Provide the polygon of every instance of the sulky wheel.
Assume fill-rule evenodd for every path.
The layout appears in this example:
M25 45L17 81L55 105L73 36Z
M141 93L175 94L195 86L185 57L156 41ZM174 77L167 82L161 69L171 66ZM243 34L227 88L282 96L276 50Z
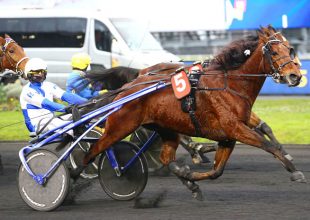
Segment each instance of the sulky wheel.
M133 164L125 171L120 174L122 175L118 177L106 155L107 154L102 154L99 161L99 180L102 187L107 194L112 198L116 200L129 200L133 199L139 195L144 189L146 185L148 178L148 169L146 160L144 154L141 154ZM121 141L113 145L112 147L114 151L115 157L120 167L125 166L130 159L140 150L135 144L125 141Z
M90 149L91 143L80 141L74 149L70 155L69 160L71 165L73 169L77 169L78 165L83 159L86 153ZM86 167L80 175L82 178L87 179L93 179L98 177L98 159L96 159L96 160ZM88 137L99 138L103 135L102 134L101 132L95 129L91 130L90 130L86 136Z
M163 166L159 159L162 142L162 141L159 135L150 143L150 145L145 153L144 153L148 163L149 172L153 172L154 171L159 170L164 167ZM141 148L150 137L153 133L154 132L143 127L139 127L130 137L130 141L135 144Z
M27 205L36 210L41 211L50 211L55 209L61 205L67 195L69 191L70 181L70 176L67 167L62 162L50 176L43 185L38 184L28 173L22 164L19 166L18 173L18 187L20 195ZM58 159L57 155L52 152L48 150L42 149L38 149L40 150L35 150L27 155L26 160L30 168L36 175L40 174L44 175L52 166Z

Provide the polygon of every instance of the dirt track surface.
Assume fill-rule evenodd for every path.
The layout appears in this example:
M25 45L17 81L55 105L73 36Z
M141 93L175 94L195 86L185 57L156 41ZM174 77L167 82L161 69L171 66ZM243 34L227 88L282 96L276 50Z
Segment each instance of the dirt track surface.
M92 185L77 196L73 204L65 204L53 212L38 212L31 209L23 202L18 193L16 180L17 168L19 163L18 150L24 144L18 143L0 143L0 153L2 158L3 172L0 176L0 219L55 219L59 220L66 219L152 219L248 219L310 219L310 183L296 183L290 181L290 174L281 166L280 162L261 150L246 146L236 146L223 175L216 180L208 180L199 182L205 200L201 202L191 198L191 193L181 183L178 179L171 175L167 177L159 177L150 175L146 188L140 197L151 198L166 189L167 195L158 208L140 209L134 209L134 201L118 202L108 197L101 188L97 180L92 180ZM294 157L294 161L297 168L303 171L307 179L310 180L310 146L286 146L287 151ZM198 170L210 169L210 165L204 166L193 166L190 168ZM186 157L186 163L190 163L189 157L180 150L177 157ZM208 156L213 157L214 153Z

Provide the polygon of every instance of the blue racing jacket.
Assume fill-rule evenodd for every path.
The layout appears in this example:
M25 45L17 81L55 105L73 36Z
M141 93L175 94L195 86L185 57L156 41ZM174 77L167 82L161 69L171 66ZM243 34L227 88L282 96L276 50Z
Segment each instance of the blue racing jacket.
M92 86L90 83L90 81L85 77L85 73L82 71L77 70L73 70L69 75L67 79L66 86L66 91L72 93L76 94L84 98L89 99L99 95L99 91L96 91Z

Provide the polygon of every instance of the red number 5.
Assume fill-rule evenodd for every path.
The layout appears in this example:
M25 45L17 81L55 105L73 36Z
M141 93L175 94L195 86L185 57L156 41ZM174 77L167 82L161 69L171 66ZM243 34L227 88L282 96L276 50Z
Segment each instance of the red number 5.
M177 99L180 99L186 96L190 93L191 87L187 76L185 72L186 71L181 71L181 72L175 75L171 78L171 81L174 93Z

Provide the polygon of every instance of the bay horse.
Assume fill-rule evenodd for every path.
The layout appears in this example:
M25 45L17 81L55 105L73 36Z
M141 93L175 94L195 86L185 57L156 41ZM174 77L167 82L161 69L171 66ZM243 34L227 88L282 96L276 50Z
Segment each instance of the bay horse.
M29 59L26 55L23 48L19 45L7 34L5 34L4 38L0 36L0 72L2 72L6 69L8 69L14 71L18 76L22 76L23 78L27 78L24 74L24 69L26 64Z
M180 68L184 66L183 63L174 63L169 62L165 63L160 63L143 69L139 69L128 67L121 67L123 66L97 71L88 71L87 76L91 82L95 83L99 81L102 85L104 89L113 90L119 89L121 87L125 84L130 82L137 78L138 76L143 75L170 74ZM256 114L252 110L247 125L263 136L266 135L269 139L272 142L280 148L281 148L285 155L289 160L293 160L292 156L286 152L282 145L275 136L271 127ZM295 53L291 53L291 57L296 65L300 67L301 63ZM206 153L211 151L216 150L215 147L208 146L205 152L200 153ZM207 71L208 66L206 65L210 60L206 60L202 63L202 67ZM185 149L190 152L188 153L194 154L189 147ZM189 66L185 68L189 69Z
M194 198L201 199L203 195L195 181L207 179L215 179L222 175L226 164L234 148L236 141L262 149L276 157L291 174L291 181L305 182L306 180L302 172L297 170L293 162L286 158L284 151L275 144L251 129L248 124L252 107L267 76L272 76L277 83L284 83L290 86L297 86L301 79L300 67L295 64L291 55L292 49L289 43L280 32L276 32L274 28L270 26L260 28L255 35L233 42L224 48L211 62L207 69L204 69L199 80L196 93L196 108L195 115L201 127L201 137L219 142L215 155L213 168L206 172L192 172L188 166L180 167L176 162L176 150L179 144L179 133L191 136L197 136L196 130L188 114L181 110L180 101L176 99L170 86L127 103L118 111L109 116L105 124L105 132L98 142L94 144L84 158L82 165L86 166L99 154L118 141L124 138L142 125L147 126L158 132L163 141L160 159L163 164L167 166L192 192ZM123 86L121 92L116 96L115 100L125 97L148 86L149 82L164 81L169 85L171 75L142 75L130 83ZM219 90L210 90L210 88L223 88ZM104 95L109 96L109 92Z

